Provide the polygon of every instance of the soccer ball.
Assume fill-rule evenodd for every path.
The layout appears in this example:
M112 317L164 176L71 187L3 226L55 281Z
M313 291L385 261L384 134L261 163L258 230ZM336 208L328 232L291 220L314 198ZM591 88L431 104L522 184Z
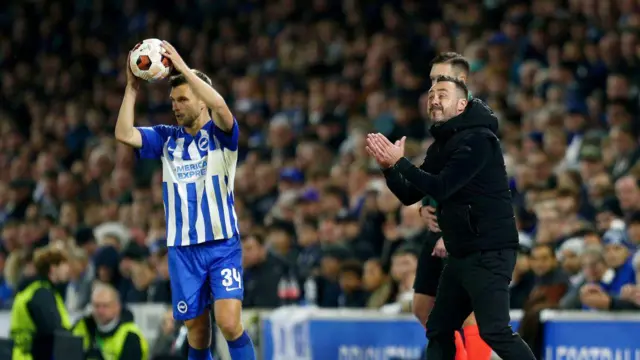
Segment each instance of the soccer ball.
M139 78L151 82L155 82L165 78L171 73L172 67L171 60L163 56L165 50L161 47L162 41L158 39L153 38L146 39L136 45L130 54L129 63L132 73Z

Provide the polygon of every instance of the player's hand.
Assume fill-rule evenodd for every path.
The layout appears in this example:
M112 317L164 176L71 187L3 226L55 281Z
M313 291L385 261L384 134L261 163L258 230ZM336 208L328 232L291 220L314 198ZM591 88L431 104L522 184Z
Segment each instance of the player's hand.
M447 252L442 236L436 243L431 255L437 257L444 258L447 256Z
M419 213L425 222L428 228L432 232L441 232L437 221L436 210L433 206L425 206L420 208Z
M167 41L163 41L161 46L165 51L164 56L170 59L176 71L183 73L183 74L191 70L190 69L175 48Z
M131 51L130 51L127 57L125 68L126 73L127 87L129 88L137 91L139 89L140 81L133 73L131 69L130 64Z
M394 143L392 143L383 135L379 133L372 133L367 135L366 144L366 150L370 156L374 157L379 166L385 169L394 166L404 155L404 149L406 137L404 137Z

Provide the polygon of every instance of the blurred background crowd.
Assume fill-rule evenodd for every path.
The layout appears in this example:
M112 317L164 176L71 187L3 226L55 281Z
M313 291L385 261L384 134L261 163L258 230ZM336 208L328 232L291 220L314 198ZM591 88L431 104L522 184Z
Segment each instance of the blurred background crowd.
M521 331L536 339L536 314L543 308L594 309L601 310L640 309L640 289L635 284L640 272L640 255L633 257L640 240L640 121L640 0L453 0L449 1L269 0L74 0L26 0L0 3L0 305L10 307L19 279L33 274L32 249L58 241L68 248L72 263L71 280L64 290L66 305L74 312L87 306L92 283L102 281L116 285L125 304L156 302L170 304L160 163L136 160L131 149L116 143L112 134L125 83L124 65L128 51L141 39L156 37L172 42L191 66L208 73L231 107L241 127L240 159L235 184L235 201L243 241L245 307L268 308L302 302L327 307L379 308L390 312L407 311L420 247L428 231L416 206L404 207L386 188L380 172L367 157L362 142L367 132L381 132L393 141L407 135L407 154L420 164L430 143L425 94L429 87L429 61L439 52L456 51L468 58L472 72L468 82L474 96L487 101L498 117L521 239L521 255L513 275L512 307L526 311ZM173 124L167 83L149 85L139 94L136 125ZM169 315L162 331L170 334L176 329Z

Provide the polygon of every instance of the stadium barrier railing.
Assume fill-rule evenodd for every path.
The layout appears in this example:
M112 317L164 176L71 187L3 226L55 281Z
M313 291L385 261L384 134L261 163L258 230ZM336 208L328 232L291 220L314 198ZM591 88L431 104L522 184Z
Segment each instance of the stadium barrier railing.
M243 313L244 324L253 337L262 360L323 360L327 359L348 360L365 360L418 359L426 343L423 330L411 315L390 315L371 310L333 309L322 309L311 307L284 307L272 311L247 309ZM640 312L616 313L577 311L561 311L545 310L540 316L545 325L544 360L640 360ZM151 345L156 337L163 315L167 308L163 305L146 304L130 306L136 320ZM8 337L10 314L7 310L0 313L0 337ZM517 329L522 313L516 310L511 312L512 326ZM228 359L224 341L218 341L221 359ZM73 314L76 319L80 314Z

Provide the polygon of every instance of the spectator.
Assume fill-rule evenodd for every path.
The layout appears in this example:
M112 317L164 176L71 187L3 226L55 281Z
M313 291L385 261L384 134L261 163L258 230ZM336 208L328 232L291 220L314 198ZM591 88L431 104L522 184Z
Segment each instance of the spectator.
M535 276L530 267L529 249L521 246L518 254L510 288L510 307L513 309L522 309L529 295L535 284Z
M610 229L603 235L604 251L604 255L605 261L608 267L614 270L615 275L611 282L612 291L619 292L622 287L627 284L634 284L636 280L632 264L632 255L633 247L628 238L626 232L622 229Z
M283 304L285 295L279 292L279 285L282 280L287 280L290 275L290 269L289 265L285 260L270 252L265 248L264 238L257 234L253 234L243 237L242 241L244 276L243 282L245 291L243 303L243 306L247 308L274 308Z
M351 214L346 210L345 210L339 214L336 219L337 226L339 227L338 231L342 234L343 241L353 255L359 260L365 260L375 255L372 244L368 241L370 240L360 236L360 222L358 218L355 214Z
M341 291L338 301L339 307L354 308L360 308L365 307L367 301L368 295L364 290L362 282L363 272L363 265L356 260L352 260L350 261L346 261L341 265L339 279Z
M301 279L306 279L314 274L319 266L320 260L322 253L318 231L318 225L314 220L306 219L297 227L296 232L300 251L297 260L296 266Z
M265 245L275 254L282 258L290 264L293 265L297 262L298 251L297 251L294 237L295 231L289 223L282 221L274 221L266 230L266 241Z
M370 293L366 306L367 308L378 309L394 300L395 296L395 287L389 275L385 270L380 260L375 258L371 258L365 262L364 266L363 283L364 290Z
M629 218L627 231L629 240L633 247L637 249L640 245L640 212L636 212Z
M132 263L131 274L131 279L132 285L124 295L126 302L132 304L150 302L150 287L155 277L153 268L148 262L144 261L140 262Z
M640 309L640 288L635 284L628 284L624 286L619 294L608 293L605 287L600 286L597 284L587 284L580 289L580 299L585 306L600 310L636 310ZM636 256L633 263L637 275L640 269L640 257Z
M615 272L606 265L601 247L596 245L590 247L585 250L581 258L581 264L583 279L579 283L573 284L569 291L561 300L560 307L567 309L579 309L583 308L583 304L581 300L581 296L582 288L589 284L597 284L599 289L606 288L610 288Z
M86 358L104 358L110 354L118 358L124 355L132 359L147 359L149 350L147 342L138 326L134 324L132 313L121 305L117 290L109 285L100 284L92 291L92 313L79 320L73 327L73 334L82 338Z
M340 294L340 287L339 282L340 268L343 262L348 259L351 255L347 249L338 245L324 247L320 265L319 275L315 278L317 289L317 304L321 307L337 307Z
M72 312L81 311L89 304L92 288L93 274L89 268L89 260L84 250L77 248L73 248L69 250L70 281L66 290L65 303L68 309Z
M569 277L571 285L575 285L581 283L583 279L582 269L580 260L584 247L584 238L572 238L565 241L559 248L556 253L556 257L560 263L562 269Z
M13 289L11 288L9 284L6 280L4 275L4 271L6 264L7 255L4 249L0 249L0 307L5 309L10 307L14 293Z
M394 303L383 306L381 310L388 313L411 312L411 302L413 298L413 285L415 278L417 266L418 252L416 249L410 246L406 246L399 249L394 253L391 264L391 275L393 279L397 284L398 290Z
M169 277L168 258L168 251L166 247L162 247L154 256L156 257L157 261L155 265L155 278L150 285L148 290L149 298L149 302L165 304L171 304L171 289Z
M523 308L524 314L518 331L537 357L541 354L542 348L542 326L539 317L540 312L545 309L556 308L559 304L561 299L568 290L570 281L559 265L552 247L547 244L537 244L532 248L531 255L531 266L532 270L535 275L535 284Z
M183 338L183 344L176 344L179 337L181 327L177 325L173 317L173 311L170 309L163 314L162 321L159 327L157 335L151 349L151 354L150 358L153 359L162 356L186 354L186 348L183 352L181 345L186 345Z

